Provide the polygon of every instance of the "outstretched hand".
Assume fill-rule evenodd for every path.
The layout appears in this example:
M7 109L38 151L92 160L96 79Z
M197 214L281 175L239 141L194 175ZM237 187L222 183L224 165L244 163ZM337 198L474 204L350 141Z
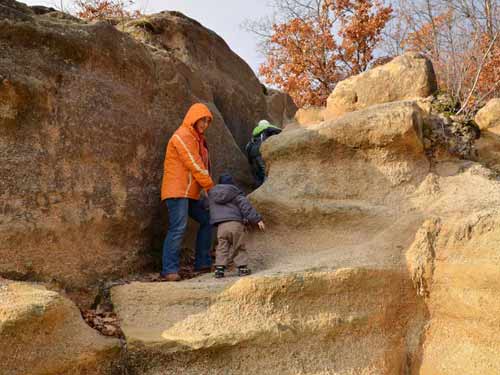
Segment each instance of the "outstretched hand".
M265 225L263 221L259 221L261 222L258 222L258 226L261 231L265 231L266 229Z

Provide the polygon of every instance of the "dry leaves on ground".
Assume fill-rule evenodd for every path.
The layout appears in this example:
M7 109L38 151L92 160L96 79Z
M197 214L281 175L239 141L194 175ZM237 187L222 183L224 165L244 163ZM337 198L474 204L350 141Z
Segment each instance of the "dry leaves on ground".
M99 307L94 310L91 309L82 311L82 315L84 319L88 325L102 333L103 335L108 336L120 337L124 335L123 334L120 327L120 323L118 318L114 312L102 311Z

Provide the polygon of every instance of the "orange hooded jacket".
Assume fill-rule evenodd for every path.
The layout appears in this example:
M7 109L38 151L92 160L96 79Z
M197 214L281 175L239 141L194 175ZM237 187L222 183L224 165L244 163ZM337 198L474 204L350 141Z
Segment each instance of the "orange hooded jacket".
M190 108L185 117L182 124L176 131L168 142L164 164L164 171L161 192L161 199L164 200L170 198L188 198L198 200L202 189L207 191L214 186L214 182L210 176L208 156L204 137L197 132L194 128L194 124L200 119L204 117L209 117L211 121L213 117L208 107L203 104L197 103ZM206 158L206 162L202 161Z

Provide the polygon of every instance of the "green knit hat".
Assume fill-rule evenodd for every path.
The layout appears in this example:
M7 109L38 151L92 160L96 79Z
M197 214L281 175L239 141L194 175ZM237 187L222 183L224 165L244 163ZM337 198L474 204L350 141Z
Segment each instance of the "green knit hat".
M258 136L264 131L269 128L273 128L281 130L280 128L276 126L271 124L269 121L265 120L261 120L258 124L254 129L252 135L253 136L255 137Z

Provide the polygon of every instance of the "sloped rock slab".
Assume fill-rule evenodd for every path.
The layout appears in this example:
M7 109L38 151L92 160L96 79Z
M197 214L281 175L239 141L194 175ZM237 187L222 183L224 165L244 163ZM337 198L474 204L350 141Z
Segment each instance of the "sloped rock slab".
M241 374L292 374L301 373L310 374L333 369L339 374L372 374L375 369L384 374L399 374L399 370L411 349L403 344L408 316L406 307L415 305L411 300L411 284L397 272L387 270L341 269L333 272L311 272L263 276L257 275L235 281L217 281L207 277L199 280L172 284L145 284L137 283L113 288L112 297L116 312L122 320L122 327L129 347L129 366L135 374L218 374L222 373Z
M56 292L49 291L42 286L24 283L12 282L10 283L0 283L0 371L2 375L51 375L110 374L117 367L120 353L120 345L118 340L106 338L90 328L84 322L79 311L73 303Z

